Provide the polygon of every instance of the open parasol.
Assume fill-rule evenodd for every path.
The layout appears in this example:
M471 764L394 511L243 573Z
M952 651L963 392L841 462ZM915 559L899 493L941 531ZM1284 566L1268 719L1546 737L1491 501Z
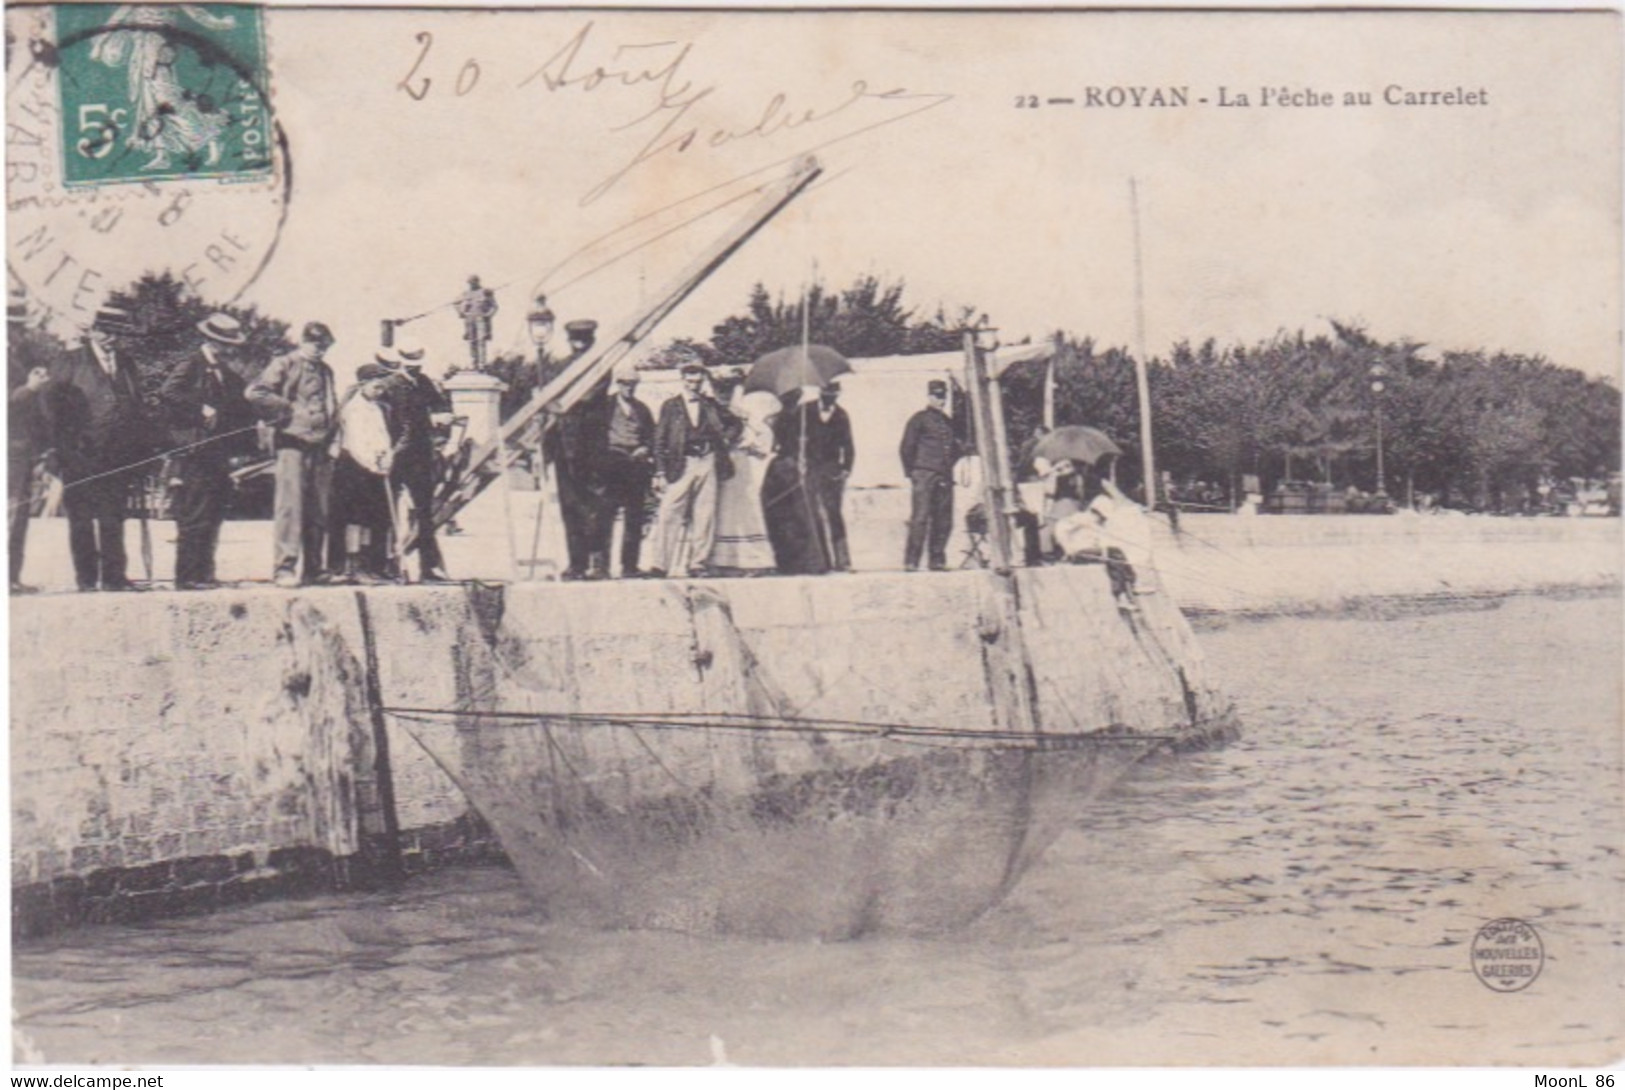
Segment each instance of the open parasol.
M1078 425L1070 425L1057 428L1041 439L1033 449L1033 456L1053 462L1068 460L1094 466L1101 458L1122 454L1121 450L1113 440L1103 432L1093 427Z
M827 346L813 344L789 346L766 354L753 363L745 379L743 388L747 392L765 390L780 396L800 387L824 385L837 376L853 370L844 356Z

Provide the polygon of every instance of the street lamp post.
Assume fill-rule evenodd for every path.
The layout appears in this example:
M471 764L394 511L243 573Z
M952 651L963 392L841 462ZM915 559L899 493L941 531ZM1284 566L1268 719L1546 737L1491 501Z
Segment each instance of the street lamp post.
M1381 498L1386 498L1384 455L1383 416L1383 397L1386 387L1387 368L1380 363L1372 366L1367 372L1374 401L1376 434L1376 495Z

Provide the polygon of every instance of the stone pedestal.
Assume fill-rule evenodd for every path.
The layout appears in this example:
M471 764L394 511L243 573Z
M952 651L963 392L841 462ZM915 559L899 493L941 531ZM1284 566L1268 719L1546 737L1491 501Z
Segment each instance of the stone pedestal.
M507 388L506 384L494 376L484 372L468 370L458 372L444 381L444 386L450 398L454 415L466 418L469 437L480 447L497 437L500 425L500 397Z

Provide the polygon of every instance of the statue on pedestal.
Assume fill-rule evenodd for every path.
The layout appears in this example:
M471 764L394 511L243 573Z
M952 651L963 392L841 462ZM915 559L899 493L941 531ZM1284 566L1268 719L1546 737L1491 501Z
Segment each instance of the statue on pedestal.
M486 364L486 347L492 336L492 318L499 308L492 290L482 287L479 276L471 276L468 281L468 290L458 298L454 308L465 325L464 339L469 345L472 369L483 372Z

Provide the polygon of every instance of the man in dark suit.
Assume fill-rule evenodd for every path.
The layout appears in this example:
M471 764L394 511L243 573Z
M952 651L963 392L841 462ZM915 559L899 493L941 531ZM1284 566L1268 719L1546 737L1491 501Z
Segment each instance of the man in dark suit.
M629 359L618 366L615 375L615 390L602 419L604 462L603 478L605 491L598 550L606 557L610 549L617 515L623 517L623 534L620 555L620 574L624 579L638 576L647 504L653 476L656 425L651 410L635 396L640 376Z
M603 534L600 524L606 504L602 474L601 421L608 398L596 393L577 403L554 424L544 441L544 454L553 468L568 555L564 580L607 577L607 555L597 547ZM570 321L565 326L571 353L557 365L559 374L580 360L595 344L597 322L589 319Z
M684 392L665 401L656 427L655 462L666 482L659 509L656 543L658 563L652 574L681 574L676 569L679 559L685 556L686 575L708 575L708 560L715 539L718 487L733 471L727 450L742 428L739 421L704 391L708 374L702 364L692 361L681 368Z
M808 480L820 509L831 552L831 566L835 571L851 570L850 553L842 509L845 484L851 472L855 456L850 416L838 405L839 387L835 381L822 387L818 404L810 415L806 447Z
M215 556L231 488L229 457L245 444L233 441L254 419L244 396L245 382L230 366L247 339L240 321L228 314L215 312L196 326L203 339L197 351L174 367L159 389L159 401L168 415L176 445L189 448L176 455L175 472L179 483L172 502L177 528L175 583L178 590L205 589L216 585Z
M420 560L420 582L447 581L443 557L435 535L432 515L435 485L439 472L433 432L433 414L449 410L449 401L443 389L423 371L424 350L401 347L396 356L379 353L378 362L388 367L399 377L388 398L390 426L400 452L391 469L391 479L409 495L416 518L415 540Z
M122 591L136 589L128 580L123 526L130 489L141 479L143 461L155 451L151 425L142 401L135 369L115 343L114 336L135 334L133 318L123 310L105 305L97 311L82 348L67 359L62 372L49 388L55 443L63 475L70 543L78 587L82 591Z
M952 472L959 455L959 444L947 413L948 383L942 380L932 380L928 385L928 406L913 415L907 423L900 447L902 466L912 485L911 513L905 550L905 569L918 569L922 551L928 550L930 570L944 570L946 566L946 547L952 528L953 489Z

